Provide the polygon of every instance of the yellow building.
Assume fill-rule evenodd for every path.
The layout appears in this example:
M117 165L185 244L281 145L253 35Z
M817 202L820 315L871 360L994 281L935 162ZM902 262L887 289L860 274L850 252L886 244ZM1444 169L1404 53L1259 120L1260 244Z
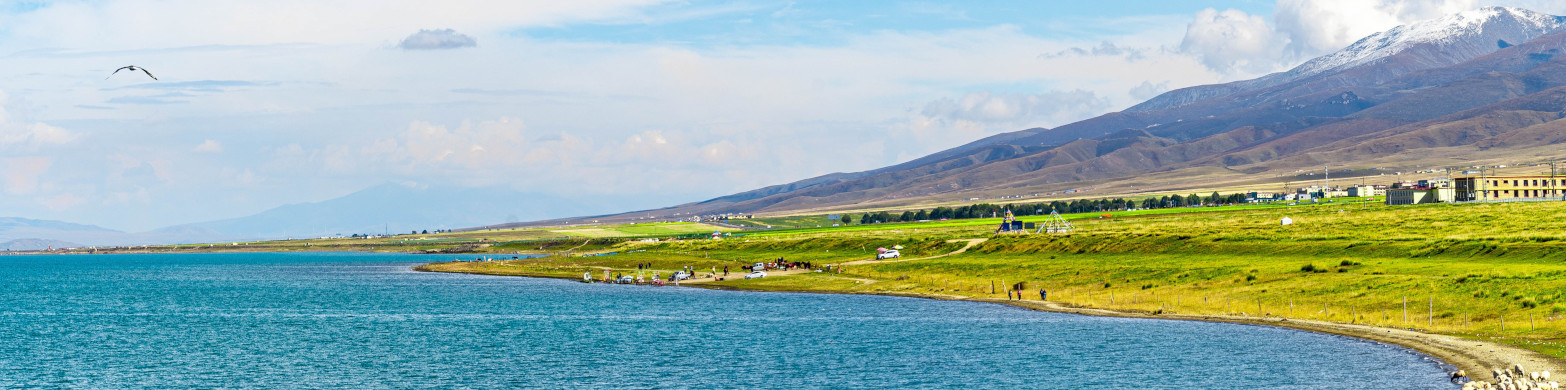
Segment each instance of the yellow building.
M1560 198L1566 195L1566 176L1559 177L1545 175L1541 176L1470 177L1454 179L1454 187L1457 191L1457 201L1524 199Z
M1391 205L1406 205L1432 203L1439 203L1452 202L1456 196L1454 188L1399 188L1386 190L1386 204Z

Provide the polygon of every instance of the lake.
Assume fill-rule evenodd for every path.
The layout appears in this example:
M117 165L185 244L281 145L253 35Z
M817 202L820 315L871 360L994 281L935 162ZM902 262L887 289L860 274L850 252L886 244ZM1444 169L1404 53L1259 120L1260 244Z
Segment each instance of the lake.
M652 388L959 388L1346 388L1451 389L1441 365L1426 356L1399 347L1350 338L1261 326L1183 321L1109 318L1030 311L998 304L859 295L738 292L689 288L586 284L575 281L414 272L411 266L452 257L386 254L308 253L304 254L243 254L0 256L0 387L116 388Z

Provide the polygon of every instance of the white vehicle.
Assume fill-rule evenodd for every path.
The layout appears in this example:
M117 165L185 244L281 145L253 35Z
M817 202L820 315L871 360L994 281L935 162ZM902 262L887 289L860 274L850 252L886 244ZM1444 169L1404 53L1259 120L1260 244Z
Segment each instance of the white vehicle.
M764 271L755 271L745 276L745 279L756 279L766 277L767 273Z
M896 250L889 250L884 252L877 254L876 259L880 260L881 259L885 259L900 258L900 253Z
M669 281L675 281L686 280L690 279L690 275L683 271L678 271L669 277Z
M761 271L765 270L766 267L764 263L759 262L754 264L751 268L754 271Z

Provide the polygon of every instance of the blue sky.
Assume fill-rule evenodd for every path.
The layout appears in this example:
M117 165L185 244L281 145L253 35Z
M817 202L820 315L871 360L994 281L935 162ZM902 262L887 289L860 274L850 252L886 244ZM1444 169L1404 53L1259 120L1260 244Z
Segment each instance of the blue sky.
M1512 5L1562 15L1564 5L1552 1L1398 0L1152 1L994 1L960 2L850 1L376 1L101 0L3 3L0 19L0 97L0 215L87 223L131 231L247 215L280 205L325 200L384 183L512 189L623 200L626 208L655 206L647 199L692 201L833 172L875 169L1005 131L1056 126L1118 110L1173 88L1249 78L1282 70L1392 26L1489 5ZM160 80L123 72L104 80L116 67L133 64L149 68Z
M1108 35L1134 34L1145 29L1145 24L1189 19L1189 15L1206 8L1237 9L1256 14L1271 13L1272 3L1256 1L1136 1L1092 2L1070 1L1016 2L991 1L971 2L867 1L753 1L747 2L672 3L646 7L646 19L615 20L568 25L517 29L514 33L532 38L633 43L678 43L696 46L765 44L770 45L842 45L850 36L877 31L933 31L983 28L1001 24L1015 26L1028 35L1056 39L1091 39Z

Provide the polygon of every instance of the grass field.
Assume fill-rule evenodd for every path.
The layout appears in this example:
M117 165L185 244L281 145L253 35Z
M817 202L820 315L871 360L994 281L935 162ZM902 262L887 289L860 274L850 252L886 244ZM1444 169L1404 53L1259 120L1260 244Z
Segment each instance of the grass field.
M566 235L595 238L626 237L654 237L696 234L709 234L715 231L732 232L738 229L695 223L657 223L653 224L617 225L598 227L588 227L550 230L553 232Z
M1052 301L1133 311L1275 316L1411 328L1507 343L1566 357L1566 223L1566 202L1446 205L1388 206L1373 203L1174 209L1069 216L1079 229L1072 235L992 235L993 219L746 232L730 239L611 244L602 250L646 250L640 253L585 258L563 257L522 263L485 265L490 273L528 274L538 276L578 276L586 269L634 270L635 263L653 261L661 269L734 266L777 257L828 264L872 258L875 247L903 244L906 258L948 253L962 246L945 240L961 238L990 238L965 253L942 258L844 267L843 273L718 282L730 288L881 293L909 293L1004 298L1006 286L1022 282L1033 300L1040 288L1049 290ZM1280 226L1279 219L1292 217L1294 226Z

